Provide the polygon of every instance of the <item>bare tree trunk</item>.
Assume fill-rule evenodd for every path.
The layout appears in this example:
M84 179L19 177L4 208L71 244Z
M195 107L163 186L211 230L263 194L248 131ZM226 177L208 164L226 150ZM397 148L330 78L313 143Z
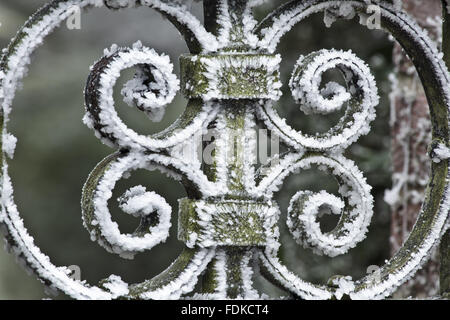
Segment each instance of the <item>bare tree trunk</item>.
M394 188L386 193L386 200L392 207L391 225L391 250L394 254L402 245L408 236L419 213L430 171L429 160L427 149L431 139L431 125L429 113L429 109L423 88L413 65L400 46L396 44L394 48L393 56L395 67L395 72L392 78L393 91L391 97L391 121L393 176ZM439 291L439 268L437 254L434 254L432 260L412 279L398 290L394 297L398 298L411 296L421 298L437 295ZM439 41L442 35L441 4L440 0L404 0L402 8L415 18L422 27L426 29L434 40Z

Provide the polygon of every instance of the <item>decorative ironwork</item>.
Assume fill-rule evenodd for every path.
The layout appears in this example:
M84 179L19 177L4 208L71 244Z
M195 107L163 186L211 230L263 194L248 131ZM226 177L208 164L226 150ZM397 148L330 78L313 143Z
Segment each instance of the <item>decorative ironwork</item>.
M201 24L180 1L158 0L54 0L34 14L17 35L3 54L0 64L0 91L2 134L1 212L0 223L13 252L25 260L43 282L77 299L177 299L192 292L199 276L206 271L204 290L196 295L201 298L259 298L252 284L252 260L257 258L263 276L297 297L308 299L331 299L335 298L370 299L386 297L419 269L446 230L450 203L449 184L449 138L450 76L441 54L425 33L405 14L383 1L343 1L317 0L291 1L276 10L260 23L253 18L252 9L264 1L252 0L204 0L205 24ZM118 150L98 164L85 183L82 199L83 222L93 239L110 252L128 258L151 248L168 238L171 208L162 197L139 186L130 189L119 200L123 211L141 219L140 227L131 235L121 233L111 219L107 204L117 181L135 169L160 170L184 185L189 198L179 200L179 239L186 244L185 249L170 267L153 279L130 285L113 275L96 286L72 279L67 268L55 266L34 244L23 224L13 198L12 183L8 174L7 155L13 153L15 140L6 130L17 85L26 73L30 55L57 26L68 17L69 8L74 5L85 8L106 6L113 9L122 9L139 5L153 8L169 19L184 36L191 54L181 57L181 82L173 73L169 58L137 43L131 48L112 47L93 67L86 86L86 123L102 141ZM280 57L274 53L280 40L293 26L314 13L325 12L329 19L349 18L348 10L338 10L342 5L361 16L361 21L367 21L368 7L375 5L379 9L381 26L399 41L415 64L428 97L433 127L433 143L430 149L432 175L416 225L402 248L376 273L355 281L337 276L324 285L308 283L292 272L277 258L279 209L272 197L284 179L293 172L315 165L336 177L341 197L324 192L299 191L291 200L287 222L291 234L299 243L330 256L342 254L364 239L373 211L370 187L354 163L342 155L345 149L362 135L367 134L378 103L377 87L368 67L351 52L320 50L298 60L290 82L291 93L305 113L330 113L346 106L345 115L335 127L320 135L308 135L292 128L278 115L274 106L281 94L279 72ZM136 77L128 82L122 92L125 102L143 111L154 121L160 120L180 87L189 101L184 114L167 130L151 136L140 135L123 123L114 109L112 90L121 70L137 67ZM252 135L258 118L289 148L276 164L257 172L251 159L256 143ZM212 126L218 131L212 165L202 170L202 163L181 157L180 148L191 148L190 139ZM318 208L324 204L342 217L336 228L328 233L322 233L316 219ZM341 71L348 86L329 83L324 90L319 89L323 73L335 68ZM236 152L233 156L226 156L232 147Z

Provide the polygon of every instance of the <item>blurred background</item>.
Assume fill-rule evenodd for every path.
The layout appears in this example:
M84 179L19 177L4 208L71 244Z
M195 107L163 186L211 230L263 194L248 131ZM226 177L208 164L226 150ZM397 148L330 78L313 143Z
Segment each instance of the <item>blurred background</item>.
M154 11L145 7L114 12L103 8L81 13L81 30L69 30L65 24L46 39L45 44L36 51L22 90L16 96L9 129L18 139L15 157L10 163L10 172L15 189L15 199L27 227L39 247L58 265L79 265L82 278L93 284L111 274L117 274L130 283L140 282L157 274L166 268L182 250L182 244L176 239L178 200L186 195L181 185L156 172L135 171L130 179L118 183L113 199L121 195L127 188L141 184L165 197L173 209L171 236L167 242L129 262L110 254L91 241L81 222L80 202L82 186L95 164L114 151L103 145L81 121L84 114L83 90L91 65L103 55L103 50L115 43L121 46L130 46L137 40L161 53L169 54L179 75L178 56L188 50L177 31ZM313 169L288 177L277 197L284 216L280 224L283 245L281 253L286 264L305 279L317 283L323 283L334 274L350 275L355 279L365 276L370 266L381 265L390 256L389 241L390 210L383 198L385 190L391 187L391 172L389 124L389 74L393 71L392 54L393 44L383 32L369 30L359 25L357 18L350 21L338 21L329 29L324 26L322 15L316 15L295 27L283 40L279 50L283 58L281 70L285 93L279 104L279 113L288 119L289 124L306 132L326 131L340 116L305 116L294 103L287 85L295 63L300 55L324 48L350 49L368 64L376 78L381 99L371 133L349 148L346 155L357 163L373 187L373 195L376 200L375 211L367 239L347 254L333 259L315 255L295 244L285 226L285 211L292 196L301 189L336 191L336 183L332 178ZM0 253L0 299L40 299L48 297L34 276L30 276L2 249ZM118 112L127 124L141 133L155 133L165 128L181 114L187 101L179 94L161 123L152 123L142 113L125 105L120 97L120 87L134 74L132 70L123 73L115 92ZM19 28L31 14L44 4L46 0L0 0L0 48L6 47ZM118 222L122 232L132 232L139 222L123 213L112 200L109 207L114 220ZM258 277L257 286L275 298L283 293ZM258 9L256 14L261 18L282 1L272 1ZM202 20L201 2L190 5L193 12ZM324 229L331 229L336 220L326 218L320 223ZM60 294L57 299L67 298Z

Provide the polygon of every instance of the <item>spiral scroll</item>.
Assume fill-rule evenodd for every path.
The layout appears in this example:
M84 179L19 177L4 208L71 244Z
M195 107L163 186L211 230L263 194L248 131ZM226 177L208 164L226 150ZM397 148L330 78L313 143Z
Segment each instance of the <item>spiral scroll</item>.
M326 151L334 151L344 149L354 142L361 136L367 134L370 130L369 124L375 117L375 108L379 102L378 91L373 77L367 65L352 53L332 50L320 50L298 60L290 81L290 87L295 101L300 104L301 110L308 114L313 113L330 113L340 109L347 103L346 112L337 125L326 132L321 134L311 135L305 134L289 126L276 112L271 103L265 104L260 110L260 116L271 130L275 132L288 144L297 149L304 149ZM320 89L323 74L327 71L336 68L343 74L347 89L335 82L328 83L324 89Z
M160 243L165 241L169 235L171 212L171 208L163 198L153 192L147 192L143 186L137 186L130 189L119 199L120 207L124 212L141 218L141 225L135 233L131 235L123 234L119 231L118 226L112 221L108 206L108 202L115 184L125 173L142 168L151 169L150 164L143 160L141 155L126 154L110 157L100 164L87 181L85 191L83 195L83 219L85 227L89 230L92 240L96 240L99 244L112 253L116 253L125 258L133 258L134 254L148 250ZM96 174L98 170L103 171L100 180ZM98 185L94 190L91 185Z
M97 133L108 144L136 149L146 147L150 149L155 148L152 140L128 128L119 118L114 108L113 93L114 86L122 70L135 66L139 66L138 77L128 82L122 92L125 101L130 104L135 104L141 110L145 112L154 120L161 120L166 105L170 104L179 88L179 81L172 72L173 68L167 56L161 56L152 50L137 43L132 49L118 49L114 48L92 68L92 72L86 87L86 103L88 112L84 119L85 123ZM145 68L150 68L149 73L144 73Z
M364 240L373 212L373 198L370 192L371 188L365 181L363 176L351 161L342 157L335 158L322 156L311 156L302 161L302 166L308 167L313 164L335 176L339 183L339 188L342 198L337 197L324 191L313 193L309 191L300 191L292 198L289 206L287 223L290 231L298 242L306 247L311 247L320 252L332 257L345 253L351 248L355 247L358 242ZM317 221L319 210L324 206L328 207L334 214L341 215L338 225L329 233L323 234Z

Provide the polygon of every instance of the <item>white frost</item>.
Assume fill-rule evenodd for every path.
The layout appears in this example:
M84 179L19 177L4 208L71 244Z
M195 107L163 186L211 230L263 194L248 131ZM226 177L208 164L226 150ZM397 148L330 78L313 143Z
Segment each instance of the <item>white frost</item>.
M12 159L14 156L14 154L17 142L17 138L13 135L9 133L5 132L3 135L2 140L2 151L8 155L8 157Z

